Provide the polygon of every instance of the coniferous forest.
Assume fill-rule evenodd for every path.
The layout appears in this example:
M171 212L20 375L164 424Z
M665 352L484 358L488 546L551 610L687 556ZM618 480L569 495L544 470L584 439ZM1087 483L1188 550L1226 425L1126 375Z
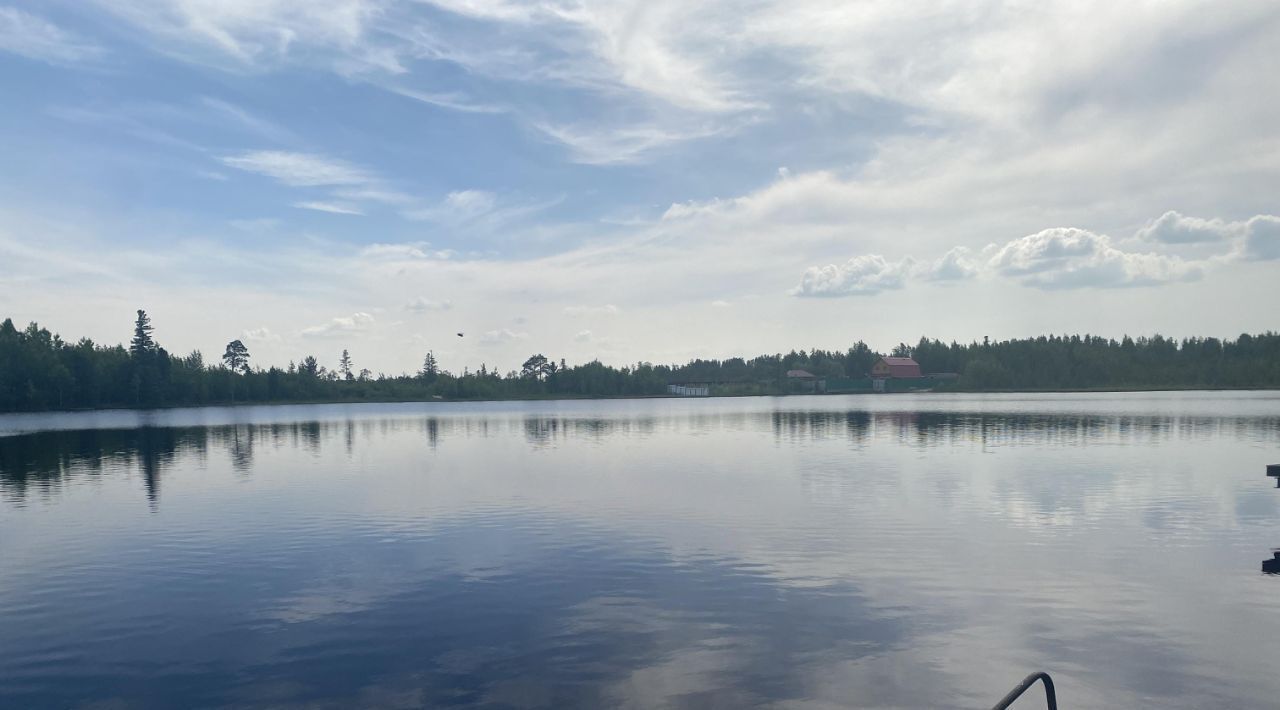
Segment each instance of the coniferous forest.
M283 368L254 366L249 348L240 340L231 340L220 357L207 361L199 350L183 355L167 352L147 314L139 310L129 345L100 345L84 338L72 343L33 323L19 330L9 318L0 323L0 411L200 405L209 404L326 401L386 401L638 396L664 395L669 383L712 383L712 394L786 394L786 371L801 368L823 378L862 378L881 354L859 340L845 351L800 350L745 359L696 360L680 365L635 364L616 368L596 361L572 366L540 354L529 357L518 371L500 372L484 365L455 374L440 368L433 353L425 353L422 367L415 373L388 375L358 369L352 353L344 349L331 369L309 354ZM1171 339L1159 336L1113 339L1091 336L1049 336L993 342L947 343L922 337L915 345L900 344L884 355L913 356L925 372L957 374L942 388L963 391L1230 388L1280 388L1280 334L1270 332L1224 340L1213 338Z

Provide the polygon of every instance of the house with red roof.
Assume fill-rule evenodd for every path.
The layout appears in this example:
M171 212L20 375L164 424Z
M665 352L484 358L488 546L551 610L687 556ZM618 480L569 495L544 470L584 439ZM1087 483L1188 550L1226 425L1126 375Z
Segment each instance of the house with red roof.
M920 366L912 357L881 357L872 367L869 374L872 379L884 379L919 378L923 376Z

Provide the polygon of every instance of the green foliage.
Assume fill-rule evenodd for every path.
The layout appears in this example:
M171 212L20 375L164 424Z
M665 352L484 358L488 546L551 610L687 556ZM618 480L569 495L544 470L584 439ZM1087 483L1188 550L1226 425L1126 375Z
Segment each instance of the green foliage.
M99 345L85 338L71 344L33 323L20 331L9 318L0 323L0 411L208 404L227 402L318 401L371 401L663 395L670 383L707 383L713 394L780 394L788 391L785 371L799 368L833 380L862 378L880 355L861 341L843 352L815 350L719 360L696 359L679 367L644 363L616 368L594 361L572 367L540 354L530 357L519 370L503 375L485 365L458 376L441 369L433 353L427 353L419 373L390 377L352 369L349 354L335 371L327 371L312 355L287 368L251 369L248 351L240 341L229 342L220 365L208 366L199 351L183 356L171 355L156 343L149 317L139 311L130 347ZM1233 387L1280 387L1280 334L1268 333L1229 340L1194 338L1178 341L1158 336L1114 340L1091 336L1053 336L996 342L948 343L922 338L915 346L899 345L892 352L916 357L925 372L959 374L948 387L975 390L1020 390Z
M248 360L251 358L248 350L241 340L237 339L232 341L227 345L224 353L222 359L227 368L233 372L249 372ZM199 352L193 353L196 358L200 358Z

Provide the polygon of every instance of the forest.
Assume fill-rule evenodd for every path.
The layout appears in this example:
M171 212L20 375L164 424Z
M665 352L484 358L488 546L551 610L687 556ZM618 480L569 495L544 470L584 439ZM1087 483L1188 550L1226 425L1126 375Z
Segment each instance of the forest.
M684 364L639 363L617 367L593 361L573 366L538 353L529 357L518 370L501 373L484 365L457 373L440 368L433 353L426 352L418 372L390 375L356 369L349 351L343 350L334 367L328 369L312 354L284 366L254 367L250 351L241 340L231 340L220 357L208 363L198 350L181 356L161 347L147 313L139 310L129 345L103 345L83 338L73 343L33 323L20 330L9 318L0 323L0 411L19 411L282 402L402 401L661 396L671 383L711 383L713 394L787 394L787 370L804 369L821 378L860 378L882 354L859 340L842 352L816 349L720 360L696 359ZM952 373L957 376L937 388L962 391L1031 391L1115 389L1280 388L1280 334L1269 332L1226 340L1211 337L1176 340L1158 335L1112 339L1088 335L1055 335L1021 339L961 343L922 338L914 345L902 343L883 354L915 357L925 373Z

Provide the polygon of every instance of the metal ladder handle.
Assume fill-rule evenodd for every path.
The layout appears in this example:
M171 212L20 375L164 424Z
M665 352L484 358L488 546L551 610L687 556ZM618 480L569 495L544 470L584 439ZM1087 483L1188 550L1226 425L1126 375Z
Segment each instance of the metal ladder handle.
M1029 675L994 706L991 710L1005 710L1038 680L1043 681L1048 710L1057 710L1056 694L1053 682L1049 675L1044 672L1037 672Z

